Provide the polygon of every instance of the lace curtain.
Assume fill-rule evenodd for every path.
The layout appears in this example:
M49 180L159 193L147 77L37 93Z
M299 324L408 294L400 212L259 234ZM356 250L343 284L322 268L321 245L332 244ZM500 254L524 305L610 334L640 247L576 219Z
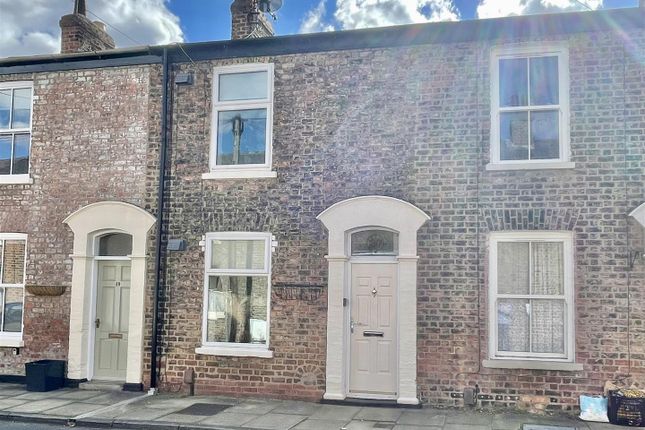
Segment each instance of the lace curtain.
M503 242L498 244L498 351L510 352L545 353L563 354L565 346L565 303L562 297L564 293L564 277L563 244L558 242ZM504 298L504 295L521 295L527 297L519 298ZM554 296L552 297L533 298L535 296Z

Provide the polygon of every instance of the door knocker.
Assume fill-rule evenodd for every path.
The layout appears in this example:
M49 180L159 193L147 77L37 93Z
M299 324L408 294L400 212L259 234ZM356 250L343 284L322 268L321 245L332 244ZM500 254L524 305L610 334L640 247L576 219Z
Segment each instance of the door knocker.
M372 291L373 292L371 292L374 298L375 296L376 298L377 292L377 291L374 287Z

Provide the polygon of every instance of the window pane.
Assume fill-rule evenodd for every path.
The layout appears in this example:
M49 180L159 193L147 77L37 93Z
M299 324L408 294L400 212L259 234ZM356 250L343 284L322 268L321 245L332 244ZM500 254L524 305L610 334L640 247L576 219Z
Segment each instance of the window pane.
M559 103L558 62L558 56L530 58L530 83L531 105L553 105Z
M254 109L252 110L240 110L219 112L218 118L217 165L256 164L265 164L267 109Z
M528 106L528 83L527 60L525 57L520 59L504 59L499 61L499 69L500 107L524 106Z
M108 234L100 238L99 245L99 256L127 256L132 254L132 236L127 234L119 233L112 234Z
M498 255L498 267L497 271L498 277L498 294L530 294L529 281L529 242L499 242L497 251Z
M11 89L0 89L0 129L8 129L10 124L11 97L12 91Z
M528 159L528 112L508 112L500 114L500 142L501 146L500 155L500 160L524 160Z
M11 161L12 145L13 135L0 135L0 174L11 174Z
M16 332L18 333L22 331L22 316L24 292L22 288L5 288L5 300L3 320L3 332Z
M13 167L12 174L27 174L29 169L30 134L17 134L14 138L14 144Z
M31 94L31 88L14 89L13 105L12 128L26 128L30 127L31 105L32 105Z
M265 270L265 246L266 242L263 240L212 240L211 269L225 269L242 270L246 269L255 270Z
M3 274L2 279L2 284L22 284L24 281L25 247L25 241L20 241L6 240L4 243Z
M211 276L209 280L207 322L207 342L216 342L247 343L265 344L267 339L267 322L268 286L267 277L219 276Z
M532 316L531 314L532 328L532 352L541 353L551 353L564 354L565 350L565 316L564 314L565 304L563 300L532 300L531 303Z
M500 299L498 303L498 350L508 352L529 352L529 300L519 299Z
M351 237L351 255L398 255L398 234L389 231L379 230L367 230L354 233Z
M563 244L559 242L535 242L530 245L532 245L532 263L533 269L532 290L532 294L541 295L564 295L564 255Z
M268 98L268 88L267 86L268 78L266 71L255 72L228 74L219 75L219 101L247 100L258 99L264 99Z
M531 112L531 159L559 159L559 128L558 111L535 111Z

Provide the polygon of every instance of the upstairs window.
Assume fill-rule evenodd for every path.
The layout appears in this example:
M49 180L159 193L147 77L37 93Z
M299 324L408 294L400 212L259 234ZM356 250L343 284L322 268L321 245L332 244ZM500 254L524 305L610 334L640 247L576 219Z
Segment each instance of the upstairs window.
M32 99L32 82L2 82L0 86L0 182L14 182L18 179L28 177L29 168L31 133Z
M269 64L252 64L217 68L214 75L213 116L213 140L210 166L212 177L235 177L276 176L270 173L271 165L271 151L273 88L273 66Z
M0 234L0 346L3 341L14 339L20 340L22 333L26 253L26 234Z
M568 60L565 48L550 49L542 46L528 49L514 48L493 51L492 78L492 107L491 160L493 164L539 164L568 161L569 156L568 115Z

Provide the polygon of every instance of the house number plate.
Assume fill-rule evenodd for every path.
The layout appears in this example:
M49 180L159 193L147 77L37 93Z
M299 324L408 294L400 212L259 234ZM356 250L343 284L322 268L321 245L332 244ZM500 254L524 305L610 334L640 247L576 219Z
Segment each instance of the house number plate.
M123 338L123 334L117 333L109 333L108 338L111 339L121 339Z

